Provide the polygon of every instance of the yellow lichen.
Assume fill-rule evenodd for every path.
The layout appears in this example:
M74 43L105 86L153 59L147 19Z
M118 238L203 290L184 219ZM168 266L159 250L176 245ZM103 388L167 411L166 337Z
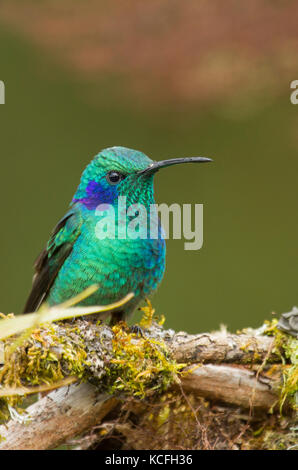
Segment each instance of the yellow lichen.
M44 384L48 385L51 390L54 384L61 382L65 377L74 376L79 380L84 378L85 367L87 354L84 348L83 340L76 335L76 341L71 339L71 333L75 329L69 325L69 336L60 336L58 333L59 329L56 324L49 324L34 330L26 340L20 344L17 339L17 346L15 346L15 339L11 338L5 342L5 362L0 372L0 383L2 388L10 390L25 388L29 390L33 387ZM5 397L0 399L0 419L9 419L9 413L8 406L16 407L20 411L20 406L25 398L16 394L14 397L11 393Z
M107 387L110 393L120 392L142 398L158 391L164 391L174 380L178 380L177 373L183 366L176 363L170 356L164 341L157 341L145 335L138 337L135 333L131 333L128 329L125 324L119 323L112 328L114 334L113 345L113 358L107 368Z
M7 346L5 350L5 363L3 368L0 373L0 381L2 385L13 387L44 384L51 384L60 380L69 375L75 375L79 379L83 377L86 358L87 354L84 348L83 340L78 341L72 341L69 336L60 336L56 333L59 331L56 325L52 324L39 328L33 331L28 339L21 345L16 348L13 347L13 343L7 342ZM69 334L73 330L69 327Z
M286 400L291 404L294 410L298 410L297 402L298 386L298 339L279 330L277 326L278 321L275 319L270 322L264 322L267 326L265 333L266 334L274 337L274 347L272 352L279 354L280 357L283 364L283 384L280 393L280 407L281 411Z
M155 310L152 305L149 299L146 299L146 306L140 308L140 309L143 313L142 318L140 322L140 326L143 328L148 328L152 325L153 319L154 319L156 323L160 326L163 326L165 319L164 315L161 315L160 318L156 318L155 314Z

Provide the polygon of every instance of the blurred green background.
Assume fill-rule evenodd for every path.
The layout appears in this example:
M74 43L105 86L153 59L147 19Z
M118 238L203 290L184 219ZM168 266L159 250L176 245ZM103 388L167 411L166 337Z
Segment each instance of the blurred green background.
M70 35L68 21L77 22L69 2L62 2L66 10L60 11L57 2L48 15L49 2L44 2L45 23L36 2L27 2L28 14L4 3L0 10L0 78L6 84L6 104L0 106L1 204L0 261L0 311L20 313L31 285L33 262L47 240L51 230L65 211L78 184L82 170L96 153L107 146L120 145L142 150L154 159L199 155L214 157L214 164L201 167L174 167L157 175L155 189L157 202L204 203L204 245L200 251L184 251L183 241L169 240L167 244L167 270L162 284L152 300L159 314L165 314L167 327L195 332L215 329L223 322L231 331L248 326L257 327L274 312L282 313L298 303L298 242L297 191L298 157L298 107L290 103L290 82L297 78L297 59L292 53L295 36L285 43L272 44L269 35L261 57L262 42L255 44L254 55L250 36L242 38L241 48L248 53L243 56L235 49L235 36L222 50L222 38L215 38L210 55L214 61L204 59L199 44L204 42L194 25L192 29L196 42L190 51L188 64L178 62L184 56L178 42L167 41L179 18L162 16L157 1L146 14L147 28L140 28L141 9L133 24L140 41L128 43L128 57L135 56L136 63L125 62L125 50L120 50L112 61L91 67L97 54L93 47L106 44L104 34L100 35L102 24L89 20L93 32L91 44L84 32L75 29ZM77 37L81 48L87 54L89 69L83 60L76 62L70 58L65 41L68 35ZM115 42L107 52L112 58L123 37L109 33ZM192 64L198 57L197 81L191 82ZM163 63L163 44L169 49L168 62ZM220 13L208 13L208 22L218 20ZM242 67L236 78L231 66L240 63ZM287 2L289 20L293 15L294 3ZM27 27L35 11L36 29ZM105 21L115 16L114 11L105 13ZM88 15L81 20L88 31ZM285 38L292 29L284 25ZM176 70L177 74L175 83L170 80ZM162 36L156 35L156 28L162 29ZM60 21L48 22L56 16ZM154 43L146 42L154 37Z

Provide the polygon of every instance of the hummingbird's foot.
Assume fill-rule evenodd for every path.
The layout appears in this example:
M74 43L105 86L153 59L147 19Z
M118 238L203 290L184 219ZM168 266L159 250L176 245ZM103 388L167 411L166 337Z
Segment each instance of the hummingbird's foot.
M140 337L144 338L146 337L145 334L146 329L143 328L138 325L132 325L129 330L130 330L130 333L135 334L136 334L137 337L142 338Z

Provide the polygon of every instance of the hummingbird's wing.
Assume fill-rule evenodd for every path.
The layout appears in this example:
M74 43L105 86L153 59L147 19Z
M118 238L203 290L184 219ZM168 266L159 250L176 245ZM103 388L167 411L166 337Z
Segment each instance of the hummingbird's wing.
M38 309L47 296L51 287L52 286L59 271L72 250L75 242L80 233L82 222L82 217L76 206L73 206L69 212L60 220L53 231L50 239L45 249L41 252L34 265L35 271L32 288L24 309L24 313L34 312Z

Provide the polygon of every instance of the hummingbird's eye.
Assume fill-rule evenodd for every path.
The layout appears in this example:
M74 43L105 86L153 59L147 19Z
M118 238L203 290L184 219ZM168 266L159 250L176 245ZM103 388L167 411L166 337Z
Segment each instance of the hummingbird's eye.
M107 173L106 178L109 184L114 185L118 184L124 177L124 175L117 171L113 170L112 170Z

